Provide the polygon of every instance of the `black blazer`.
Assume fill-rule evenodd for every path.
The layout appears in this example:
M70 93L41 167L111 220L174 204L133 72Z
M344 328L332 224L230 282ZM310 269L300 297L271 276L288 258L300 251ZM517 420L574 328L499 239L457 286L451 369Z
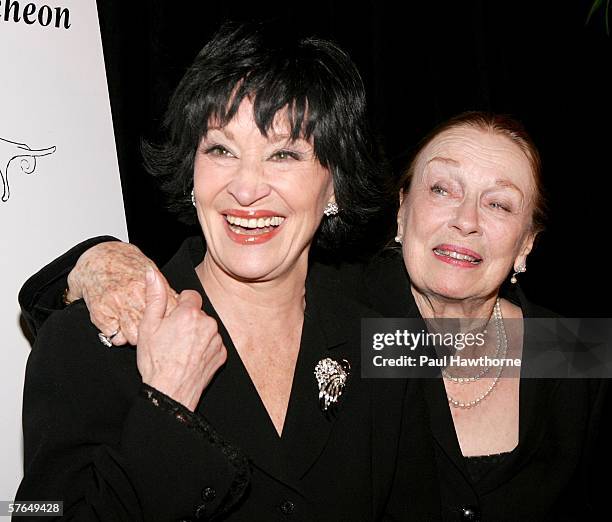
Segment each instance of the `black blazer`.
M133 347L104 348L81 300L51 315L39 331L27 365L23 412L25 469L17 500L63 499L66 520L93 521L246 520L250 521L299 520L309 521L434 520L440 515L431 436L420 382L401 380L368 380L360 378L359 350L360 318L377 315L362 305L313 283L309 276L302 339L283 433L280 439L224 327L219 323L229 358L204 393L195 414L140 381ZM324 415L318 404L318 390L313 373L316 362L325 357L349 360L352 373L335 413ZM163 270L175 290L196 289L203 295L205 312L219 319L207 298L193 269L205 254L201 240L189 239ZM73 261L72 252L34 277L22 290L20 297L26 319L31 325L46 317L43 309L30 306L41 301L37 286L52 273L63 274Z
M601 415L606 398L607 380L589 379L522 379L520 385L519 408L519 442L517 448L476 483L471 481L459 446L442 378L425 380L425 396L428 404L439 478L444 521L476 520L498 522L599 520L601 505L606 501L593 491L602 485L600 479L608 476L609 470L603 475L597 462L603 459L610 461L607 443L596 446ZM325 279L345 289L354 289L360 299L385 317L421 317L410 290L410 283L400 253L387 250L366 267L358 265L327 270ZM551 317L556 314L529 302L517 286L502 288L502 295L521 307L524 317ZM539 347L532 344L535 335L526 328L524 342L524 354L536 354ZM596 454L597 449L606 451L604 456ZM355 289L355 282L360 282L360 287Z

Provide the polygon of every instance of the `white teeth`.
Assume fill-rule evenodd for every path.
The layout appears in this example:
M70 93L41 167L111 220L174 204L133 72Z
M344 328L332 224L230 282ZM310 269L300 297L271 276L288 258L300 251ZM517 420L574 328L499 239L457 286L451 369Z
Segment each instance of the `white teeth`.
M228 214L224 216L228 223L239 226L245 228L253 229L258 228L264 228L272 226L279 226L283 222L285 218L281 216L277 216L264 218L249 218L251 219L242 218L232 215Z
M473 264L478 264L481 260L465 254L461 254L457 252L438 249L433 249L438 255L442 255L456 259L468 261Z

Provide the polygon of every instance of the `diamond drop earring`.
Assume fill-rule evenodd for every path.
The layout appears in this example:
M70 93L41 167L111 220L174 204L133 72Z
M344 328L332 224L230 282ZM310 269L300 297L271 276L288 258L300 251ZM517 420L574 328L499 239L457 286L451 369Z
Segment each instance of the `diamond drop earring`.
M520 265L513 274L511 278L511 282L512 284L516 284L518 280L516 276L520 273L522 273L526 272L526 266L524 265Z

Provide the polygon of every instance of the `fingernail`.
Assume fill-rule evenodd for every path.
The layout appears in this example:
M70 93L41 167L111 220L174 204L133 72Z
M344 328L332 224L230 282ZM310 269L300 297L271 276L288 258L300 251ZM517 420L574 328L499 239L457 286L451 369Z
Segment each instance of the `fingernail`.
M146 282L150 284L153 283L155 278L153 270L151 267L147 268L147 269L145 277L146 277Z

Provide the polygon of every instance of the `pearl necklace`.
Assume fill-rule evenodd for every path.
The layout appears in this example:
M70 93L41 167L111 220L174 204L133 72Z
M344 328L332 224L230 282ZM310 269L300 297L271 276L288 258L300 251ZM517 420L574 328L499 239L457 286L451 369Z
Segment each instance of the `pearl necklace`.
M479 371L477 375L468 377L458 377L450 374L446 368L442 369L442 373L444 377L452 381L460 384L464 384L478 380L490 371L490 366L486 366L481 370ZM496 325L496 350L493 358L499 357L501 350L501 338L497 324ZM493 315L494 319L501 318L500 300L497 297L493 310ZM484 330L486 333L486 325Z
M497 344L496 357L500 352L503 359L507 353L507 338L503 320L499 298L497 298L494 308L493 313L496 330L497 340ZM448 402L453 407L464 409L469 409L474 407L481 403L486 398L490 395L498 383L503 369L503 364L496 369L496 374L491 384L484 393L471 401L465 402L459 401L453 398L447 393ZM466 379L474 381L481 377L485 372L477 376ZM452 381L459 378L451 378Z

